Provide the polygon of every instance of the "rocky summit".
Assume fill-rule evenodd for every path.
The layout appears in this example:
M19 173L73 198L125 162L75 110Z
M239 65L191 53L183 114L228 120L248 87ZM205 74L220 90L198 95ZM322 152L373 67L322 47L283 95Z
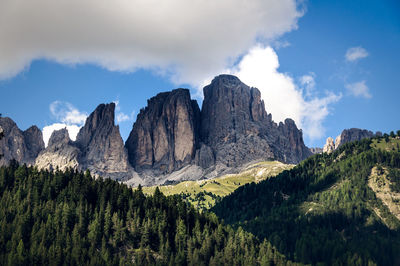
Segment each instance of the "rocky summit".
M189 90L185 89L177 89L170 92L161 93L150 99L146 108L142 109L139 114L125 145L128 151L129 157L129 161L135 168L138 172L144 169L153 169L156 174L170 173L193 161L195 156L198 140L198 132L200 111L196 101L191 100Z
M341 134L337 136L335 140L334 141L332 137L327 137L326 143L323 148L323 152L331 153L342 145L349 142L363 140L361 139L374 137L378 132L375 134L372 132L368 130L355 128L350 128L352 129L347 129L343 130Z
M261 159L276 159L288 163L297 163L311 155L310 151L304 144L301 130L298 130L293 120L287 119L278 125L272 121L272 116L266 112L264 103L261 99L261 95L259 90L255 88L251 88L240 81L237 77L229 75L220 75L213 80L210 85L204 87L204 99L201 112L201 131L200 129L201 140L207 145L213 149L216 161L226 165L235 167L254 160Z
M302 131L298 129L293 120L288 119L278 124L272 120L272 115L267 113L259 90L248 86L232 75L221 75L214 78L212 82L204 88L204 98L201 111L196 101L191 99L189 89L179 89L160 93L148 100L147 106L141 110L125 144L120 135L119 128L114 122L115 103L101 104L92 112L79 132L76 141L71 141L65 128L53 133L45 150L40 130L35 126L23 132L8 118L1 118L0 125L4 130L5 136L0 143L0 154L4 154L3 165L12 158L22 163L35 163L39 168L64 170L70 167L79 170L89 169L94 175L126 181L129 185L152 185L214 177L221 174L236 172L250 163L268 160L278 160L285 163L295 164L311 155L311 151L304 145Z
M33 126L24 131L20 130L16 124L13 120L7 117L0 117L0 126L2 129L4 137L0 141L0 152L3 156L0 160L0 166L8 164L9 161L13 159L22 164L32 165L40 151L44 149L44 143L42 133L36 126Z
M67 168L78 169L80 165L78 160L79 160L80 151L73 143L70 139L68 132L66 128L54 131L53 131L53 132L49 140L47 148L40 153L36 159L35 164L39 169L55 170L58 169L63 171L67 169Z
M109 104L101 104L92 112L79 132L76 141L71 141L67 130L63 129L53 132L49 140L48 147L40 153L36 160L35 164L40 169L47 169L51 170L55 169L64 170L70 167L76 170L88 170L96 176L101 176L119 180L125 180L132 179L132 184L137 184L141 181L128 162L127 152L124 147L122 139L119 132L119 127L114 124L115 103Z
M126 151L119 131L119 127L114 124L115 108L114 102L109 104L100 104L90 115L87 119L84 126L80 130L77 136L76 145L81 149L81 167L104 175L105 174L120 173L129 172L130 168Z
M284 123L275 124L272 120L272 116L266 112L259 90L248 86L241 82L237 77L229 75L220 75L204 88L204 99L201 112L196 101L191 99L189 91L185 89L179 89L159 94L149 100L147 107L141 110L125 145L128 151L129 161L134 168L146 181L153 180L149 183L177 182L183 179L196 179L215 176L225 172L236 171L248 163L263 160L278 160L288 163L297 163L311 155L311 151L304 145L302 133L291 119L286 119Z

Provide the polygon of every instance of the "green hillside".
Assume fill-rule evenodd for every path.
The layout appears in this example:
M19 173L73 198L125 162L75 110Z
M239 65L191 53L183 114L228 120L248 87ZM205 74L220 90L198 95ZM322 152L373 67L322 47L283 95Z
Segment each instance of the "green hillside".
M51 172L38 170L32 167L20 166L14 162L8 167L0 167L0 265L223 265L292 265L267 241L260 242L253 236L240 228L236 230L219 222L215 215L207 212L200 213L176 196L165 196L157 190L153 196L145 196L140 188L134 191L126 186L111 180L93 179L89 173L76 172L72 170Z
M289 171L284 171L275 178L268 179L257 184L249 184L239 188L216 205L212 210L226 222L236 226L240 225L261 239L268 238L279 251L295 261L315 264L319 263L343 265L400 265L400 223L399 218L400 194L400 162L399 137L385 137L346 144L331 154L323 154L312 156Z
M281 163L277 161L267 161L254 164L249 166L240 173L238 174L231 174L212 179L195 181L186 181L174 185L158 186L161 192L166 195L171 195L178 194L184 199L192 204L197 208L203 210L208 209L216 204L214 203L223 197L231 193L239 187L245 184L253 182L257 183L270 177L275 176L285 170L291 169L295 166ZM151 195L155 192L156 186L152 187L143 187L143 193Z

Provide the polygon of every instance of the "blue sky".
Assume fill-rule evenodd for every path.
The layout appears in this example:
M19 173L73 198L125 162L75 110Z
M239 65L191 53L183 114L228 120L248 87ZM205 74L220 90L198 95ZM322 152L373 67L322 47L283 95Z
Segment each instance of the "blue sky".
M307 1L299 4L291 0L277 1L254 1L254 7L235 6L235 1L221 0L221 6L202 6L200 1L195 1L199 6L192 7L179 0L171 0L169 6L159 8L157 18L151 16L155 11L142 3L141 17L131 21L130 7L94 9L89 6L80 7L79 1L74 0L69 7L55 5L45 0L37 0L39 16L23 2L4 0L0 5L0 17L4 18L0 25L0 113L13 119L22 130L34 124L41 128L59 123L81 126L85 118L99 103L118 101L117 113L122 137L126 140L138 112L146 105L147 99L158 93L180 87L188 87L201 105L201 88L215 76L221 73L237 74L244 82L261 90L267 110L278 121L290 115L303 130L306 146L323 146L326 137L338 135L345 128L357 127L386 132L400 129L399 106L400 88L400 5L398 1ZM176 9L188 11L186 16L176 18ZM71 14L77 17L70 22ZM114 5L125 3L121 0ZM51 15L56 10L57 17Z

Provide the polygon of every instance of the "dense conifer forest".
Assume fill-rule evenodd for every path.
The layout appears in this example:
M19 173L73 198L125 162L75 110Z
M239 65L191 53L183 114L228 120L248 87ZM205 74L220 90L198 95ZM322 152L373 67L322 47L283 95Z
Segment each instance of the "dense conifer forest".
M380 182L382 187L386 182L390 182L391 193L398 192L400 185L400 160L399 137L385 135L383 138L368 139L358 142L346 144L331 154L325 153L310 157L291 170L285 171L275 177L256 184L252 183L241 187L218 203L212 210L227 223L242 227L262 239L267 238L282 253L292 260L297 262L314 264L321 263L333 265L400 265L400 222L372 189L369 182ZM400 204L398 198L393 200L395 206ZM378 174L371 180L372 171Z
M140 188L135 190L111 180L93 179L88 172L84 173L71 170L64 172L59 171L49 172L11 162L10 167L0 167L0 265L168 265L258 265L291 264L265 240L260 242L253 236L240 228L235 230L222 224L213 213L200 213L177 196L165 196L157 189L153 196L145 196Z

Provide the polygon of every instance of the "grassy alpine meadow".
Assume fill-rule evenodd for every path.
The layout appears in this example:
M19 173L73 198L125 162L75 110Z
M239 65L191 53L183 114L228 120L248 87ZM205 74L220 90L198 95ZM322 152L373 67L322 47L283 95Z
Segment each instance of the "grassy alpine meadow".
M268 178L275 176L285 170L288 170L294 167L294 165L286 164L276 161L264 161L249 166L241 172L237 174L230 174L211 179L194 181L185 181L174 185L158 186L161 192L166 195L172 195L179 194L182 198L191 203L198 209L208 209L215 205L216 201L220 200L224 196L228 195L241 186L252 182L257 183ZM149 195L153 194L157 186L150 187L143 187L143 192Z

